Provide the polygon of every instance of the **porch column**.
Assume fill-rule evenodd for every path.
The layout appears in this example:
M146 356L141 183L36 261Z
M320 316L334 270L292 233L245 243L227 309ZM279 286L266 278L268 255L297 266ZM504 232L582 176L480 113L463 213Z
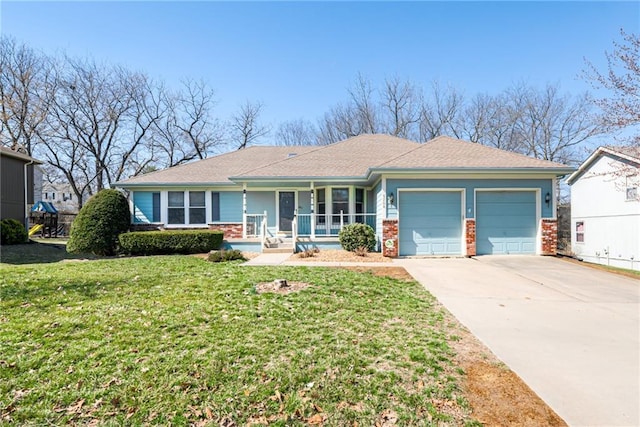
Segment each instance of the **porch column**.
M311 239L315 239L315 225L316 223L314 207L314 182L310 182L310 214L311 212L310 221L310 225L311 229L310 233Z
M247 239L247 210L246 189L247 187L245 182L243 185L242 204L243 202L243 218L242 231L242 235L243 239Z

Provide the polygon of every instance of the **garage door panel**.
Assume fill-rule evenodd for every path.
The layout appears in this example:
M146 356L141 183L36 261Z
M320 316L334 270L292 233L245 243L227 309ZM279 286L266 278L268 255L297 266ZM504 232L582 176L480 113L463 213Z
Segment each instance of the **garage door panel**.
M461 254L461 236L462 232L461 209L461 192L406 192L401 195L399 202L399 223L400 255Z
M532 191L488 191L486 192L478 192L476 196L476 213L477 217L476 226L476 254L501 254L524 253L536 253L536 234L537 230L536 209L536 193Z

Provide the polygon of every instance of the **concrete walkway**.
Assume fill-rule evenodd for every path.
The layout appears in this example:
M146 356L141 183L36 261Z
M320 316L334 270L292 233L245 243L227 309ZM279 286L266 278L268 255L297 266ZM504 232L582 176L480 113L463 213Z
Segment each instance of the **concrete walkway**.
M474 259L398 259L393 263L402 266L431 292L451 312L515 372L571 426L638 426L640 402L640 281L549 257L523 256L485 256Z
M262 253L254 258L242 264L246 266L265 266L282 265L291 257L292 253Z

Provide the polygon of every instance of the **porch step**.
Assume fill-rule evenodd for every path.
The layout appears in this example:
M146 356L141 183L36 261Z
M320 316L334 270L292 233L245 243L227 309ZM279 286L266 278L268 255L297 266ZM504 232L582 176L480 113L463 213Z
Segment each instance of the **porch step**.
M294 244L291 238L276 237L274 238L266 238L263 249L263 253L293 253L294 249Z

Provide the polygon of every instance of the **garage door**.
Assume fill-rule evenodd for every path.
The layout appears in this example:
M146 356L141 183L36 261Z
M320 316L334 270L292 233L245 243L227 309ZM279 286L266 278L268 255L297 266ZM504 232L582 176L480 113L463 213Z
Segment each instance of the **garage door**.
M402 192L399 197L399 249L400 255L461 255L462 220L461 215L461 192L435 192Z
M477 255L486 254L532 254L536 252L536 193L532 191L479 191L476 195L476 251Z

